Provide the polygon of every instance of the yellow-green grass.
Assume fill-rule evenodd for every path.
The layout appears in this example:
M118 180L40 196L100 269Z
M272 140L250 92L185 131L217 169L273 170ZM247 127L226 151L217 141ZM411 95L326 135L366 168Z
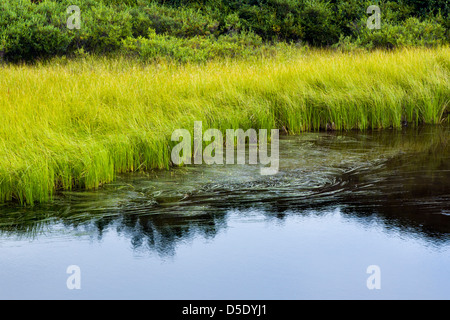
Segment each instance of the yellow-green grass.
M450 107L450 47L431 49L405 49L389 52L382 51L351 53L341 53L333 51L300 51L269 58L260 57L250 60L215 61L204 65L143 64L127 58L90 58L75 60L56 59L51 62L34 65L0 65L0 202L15 201L29 205L50 200L55 191L77 188L91 189L113 180L116 173L157 168L168 168L170 164L171 133L177 128L193 129L194 121L203 121L203 129L210 127L224 130L230 128L279 128L292 134L331 127L341 130L398 127L405 121L416 124L443 122Z

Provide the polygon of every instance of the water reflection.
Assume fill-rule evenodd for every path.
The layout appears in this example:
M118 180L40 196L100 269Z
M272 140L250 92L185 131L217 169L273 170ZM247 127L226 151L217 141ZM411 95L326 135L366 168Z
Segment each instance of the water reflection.
M244 217L246 213L256 211L263 214L268 220L282 221L289 215L323 215L339 207L345 218L369 225L376 219L378 223L383 225L386 232L393 230L425 239L436 246L450 241L450 172L449 127L428 126L417 129L363 133L352 132L340 133L310 133L295 137L283 137L280 147L280 172L277 176L262 177L257 166L195 166L141 174L123 175L115 182L95 192L66 192L57 196L53 203L29 208L20 208L10 205L0 207L0 236L31 239L40 237L60 225L62 230L75 236L88 234L94 239L101 240L105 231L112 229L129 240L133 250L154 252L162 256L175 255L177 244L199 236L210 239L227 228L227 218L230 212L237 212Z

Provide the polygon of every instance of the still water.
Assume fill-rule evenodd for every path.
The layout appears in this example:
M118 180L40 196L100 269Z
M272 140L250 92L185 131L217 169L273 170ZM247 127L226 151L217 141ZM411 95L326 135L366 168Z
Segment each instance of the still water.
M192 166L164 171L124 175L97 191L67 192L57 195L52 203L28 209L6 204L0 207L0 299L450 299L450 127L432 127L413 129L335 133L309 133L294 137L280 137L280 172L274 176L260 176L260 167L251 165ZM77 283L81 288L69 290L67 268L73 265L79 268ZM379 289L368 289L368 279L375 275ZM380 273L367 273L368 266L378 266Z

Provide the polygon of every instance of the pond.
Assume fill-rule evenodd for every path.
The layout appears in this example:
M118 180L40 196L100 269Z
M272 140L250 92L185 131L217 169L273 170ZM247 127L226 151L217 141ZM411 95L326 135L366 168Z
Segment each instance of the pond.
M76 191L59 193L51 203L28 208L8 204L0 207L0 299L334 299L450 299L450 126L424 126L419 128L365 132L322 132L280 137L280 169L276 176L262 176L258 165L195 165L163 171L125 174L96 191Z

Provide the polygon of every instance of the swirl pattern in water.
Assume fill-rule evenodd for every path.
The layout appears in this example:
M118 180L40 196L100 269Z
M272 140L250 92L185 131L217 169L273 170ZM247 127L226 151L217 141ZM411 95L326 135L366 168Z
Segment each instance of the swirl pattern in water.
M105 235L113 233L115 239L125 239L136 256L157 254L158 259L176 258L178 247L201 238L214 243L216 237L229 229L236 221L248 226L254 224L289 225L292 217L300 217L303 228L313 221L321 221L333 231L333 220L337 215L345 221L359 225L361 230L377 229L377 236L367 233L376 242L380 230L388 237L423 241L423 246L429 246L443 252L448 251L450 236L450 128L446 126L426 126L418 129L388 130L363 133L357 132L333 133L309 133L293 137L284 135L280 142L280 172L274 176L261 176L258 165L190 166L163 171L120 175L116 182L104 186L96 191L64 192L57 195L52 203L31 208L22 208L10 204L1 206L0 235L4 245L18 243L25 247L24 241L40 243L44 238L53 243L62 238L76 247L76 240L87 237L94 242L109 241ZM227 238L230 244L249 241L243 234L236 238Z

